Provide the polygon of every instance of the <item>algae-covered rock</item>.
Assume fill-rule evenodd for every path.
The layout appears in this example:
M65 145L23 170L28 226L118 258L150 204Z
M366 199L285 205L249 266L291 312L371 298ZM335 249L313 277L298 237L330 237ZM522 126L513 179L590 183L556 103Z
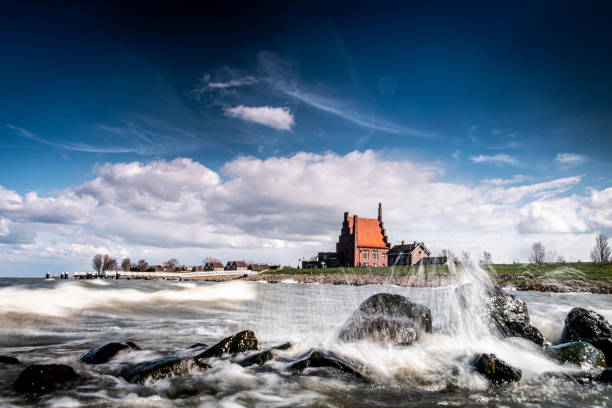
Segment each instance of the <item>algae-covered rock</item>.
M254 365L262 365L266 362L270 360L274 357L273 350L284 350L288 349L293 346L288 342L278 346L272 347L257 353L251 355L237 362L240 366L247 367Z
M432 323L431 312L427 307L412 302L404 296L385 293L380 293L367 298L342 326L338 336L344 341L369 340L397 345L411 345L423 332L431 332Z
M597 367L606 367L606 362L604 354L599 350L587 342L581 341L577 341L575 342L564 343L548 348L547 352L550 356L564 363L569 363L577 365L586 371Z
M508 382L520 381L522 374L520 369L511 366L503 360L499 359L493 354L480 354L475 358L473 365L478 373L482 374L492 382L498 384Z
M222 340L218 343L196 356L201 358L220 357L224 354L229 354L240 353L253 350L258 350L259 348L257 339L253 331L249 330L245 330Z
M57 385L69 382L78 378L78 374L69 366L61 364L50 364L46 365L30 365L24 369L13 383L16 390L22 392L42 393L53 390Z

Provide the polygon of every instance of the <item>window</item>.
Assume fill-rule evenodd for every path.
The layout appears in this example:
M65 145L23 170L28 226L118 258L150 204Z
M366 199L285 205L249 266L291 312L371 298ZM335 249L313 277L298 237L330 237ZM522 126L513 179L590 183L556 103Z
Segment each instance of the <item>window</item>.
M372 253L372 259L374 260L378 260L378 250L373 250Z
M385 258L385 254L383 251L382 256L383 261Z
M362 258L365 260L369 259L369 250L363 250L362 253Z

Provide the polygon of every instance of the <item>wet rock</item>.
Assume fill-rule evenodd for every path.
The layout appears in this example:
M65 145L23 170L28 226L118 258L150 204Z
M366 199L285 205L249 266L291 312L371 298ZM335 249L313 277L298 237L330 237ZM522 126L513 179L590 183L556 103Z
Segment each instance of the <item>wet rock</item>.
M609 337L601 337L591 344L604 353L608 367L612 365L612 339Z
M577 341L562 344L548 348L548 354L559 361L566 363L576 364L586 371L597 367L606 367L606 362L604 354L599 350L587 342Z
M608 368L604 370L600 373L600 374L596 379L597 381L610 384L612 383L612 368Z
M119 352L128 349L132 349L141 350L136 344L132 342L122 343L117 343L113 342L97 348L92 349L87 353L81 357L81 361L90 364L100 364L105 363L109 361Z
M24 392L41 393L49 391L53 389L58 385L77 379L79 377L73 369L67 365L57 364L51 364L47 365L31 365L24 369L13 383L16 390L20 392Z
M612 325L601 315L593 311L582 308L573 308L568 314L565 320L565 323L561 338L562 343L577 341L585 341L593 344L601 338L612 337Z
M278 346L272 347L262 351L249 356L243 359L236 362L243 367L248 367L254 365L262 365L266 362L270 360L274 357L273 350L285 350L291 347L291 343L285 343Z
M416 341L423 332L431 332L432 323L430 310L426 307L412 302L404 296L385 293L380 293L367 298L340 328L339 337L344 341L369 340L397 345L409 345Z
M0 363L5 364L12 365L16 365L20 364L20 362L17 358L9 356L0 355Z
M259 350L258 341L254 333L250 330L246 330L226 338L198 355L199 358L221 357L222 355L227 353L231 354L244 352L254 350Z
M478 373L482 374L492 382L498 384L508 382L520 381L522 374L520 369L511 366L502 360L497 358L494 354L480 354L474 361L473 365Z
M200 369L207 369L211 367L200 358L194 357L179 357L174 356L140 363L123 370L119 375L127 381L131 383L143 383L148 380L155 380L178 376L187 374L197 367Z
M488 307L493 328L497 330L505 337L520 337L528 339L543 347L547 347L552 344L543 336L539 330L530 324L527 306L524 301L512 295L503 292L500 288L496 287L491 292L487 302Z
M557 379L569 381L579 384L589 384L593 382L593 377L591 373L587 371L571 371L567 372L545 372L539 375L537 379Z
M208 345L201 343L200 344L199 342L194 344L189 347L188 348L188 349L199 348L203 348L208 347Z
M318 349L312 349L288 365L287 369L295 371L301 371L307 368L329 367L332 368L337 369L342 372L355 375L362 378L362 374L356 369L351 366L351 364L330 352Z

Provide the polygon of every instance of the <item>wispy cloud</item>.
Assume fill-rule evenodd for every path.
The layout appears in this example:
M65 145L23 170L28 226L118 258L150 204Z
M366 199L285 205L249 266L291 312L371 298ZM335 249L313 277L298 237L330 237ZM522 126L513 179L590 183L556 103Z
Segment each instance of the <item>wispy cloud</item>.
M280 130L290 131L295 122L293 115L288 108L280 107L260 106L262 107L249 107L242 105L225 109L225 115L231 117L271 127Z
M559 163L565 166L569 166L578 165L583 163L588 159L585 155L570 153L557 153L555 160Z
M481 180L482 183L497 186L502 186L514 184L521 183L530 179L526 176L519 174L518 174L508 179L494 178L496 179L487 179Z
M516 166L520 166L519 161L515 158L511 156L504 154L498 154L491 156L486 155L470 156L470 160L475 163L501 163L510 164Z

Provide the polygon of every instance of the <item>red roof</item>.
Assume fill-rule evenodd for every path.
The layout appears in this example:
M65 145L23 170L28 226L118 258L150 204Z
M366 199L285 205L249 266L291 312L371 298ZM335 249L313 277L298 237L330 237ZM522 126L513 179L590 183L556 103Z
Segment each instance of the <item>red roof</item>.
M380 223L378 219L358 218L358 241L357 245L361 247L376 247L383 248L387 247L385 242ZM353 234L353 218L348 218L350 233Z

